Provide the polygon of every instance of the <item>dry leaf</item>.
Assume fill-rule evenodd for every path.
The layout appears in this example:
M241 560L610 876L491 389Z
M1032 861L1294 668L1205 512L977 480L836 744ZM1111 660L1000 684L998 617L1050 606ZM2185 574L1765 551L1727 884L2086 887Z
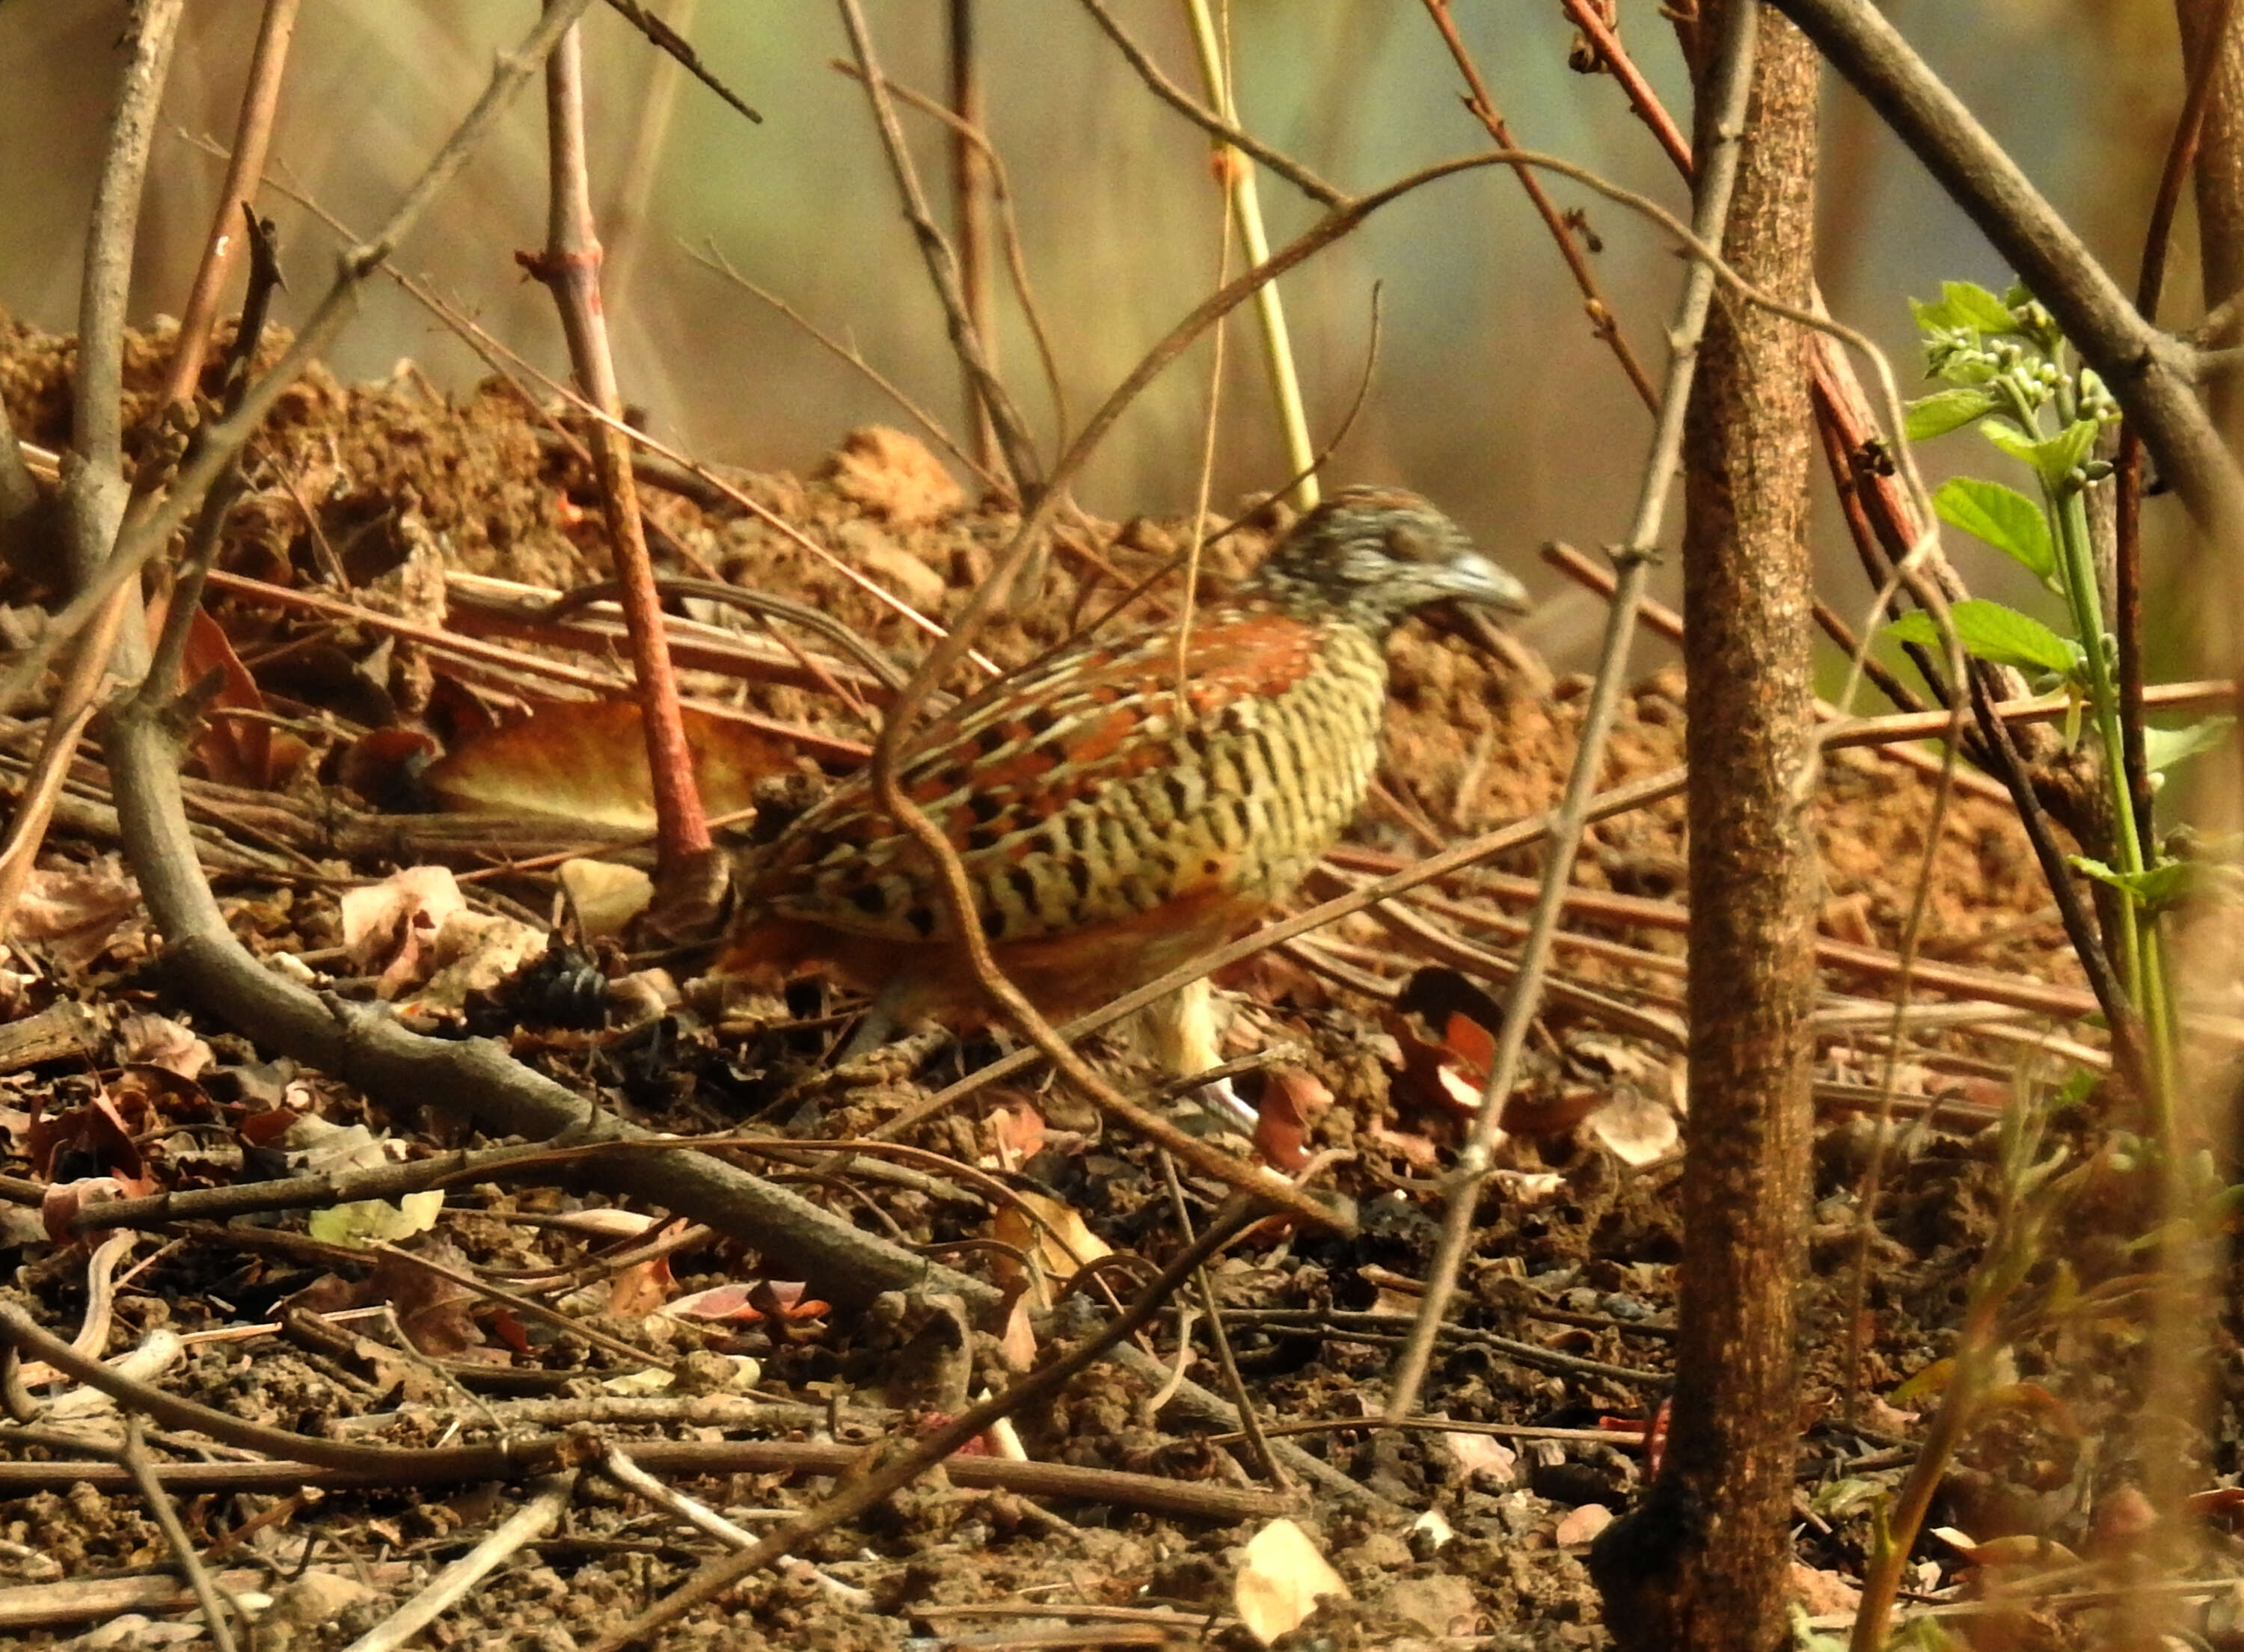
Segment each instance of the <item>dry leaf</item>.
M361 1291L362 1303L388 1303L395 1311L398 1325L416 1351L432 1359L507 1364L505 1353L486 1344L472 1317L482 1299L469 1288L429 1270L395 1249L377 1250L373 1268ZM464 1255L449 1243L436 1238L427 1244L426 1254L432 1262L465 1272L470 1265Z
M194 1080L216 1059L209 1045L181 1023L154 1013L136 1013L122 1018L117 1028L118 1055L121 1064L155 1066L189 1081Z
M489 993L545 953L548 937L531 926L508 916L462 911L446 919L421 961L427 971L426 983L412 995L414 1005L422 1009L457 1010L470 993Z
M558 877L576 920L578 939L586 943L618 936L652 901L654 887L651 876L637 867L588 859L565 860L558 869Z
M993 1237L1027 1253L1038 1263L1039 1276L1030 1285L1038 1307L1050 1306L1050 1281L1068 1279L1082 1267L1111 1253L1111 1248L1092 1233L1080 1212L1064 1202L1023 1189L1013 1196L1018 1203L1002 1206L992 1224ZM993 1263L1000 1285L1010 1290L1021 1285L1018 1264L1001 1255Z
M308 756L309 749L301 739L261 718L215 716L205 720L193 748L209 779L223 784L260 790L275 788ZM205 610L198 609L192 617L181 664L180 689L191 689L214 673L219 687L208 703L211 707L262 712L267 709L261 691L236 653L226 633ZM151 617L160 624L160 613Z
M1468 1473L1485 1473L1499 1483L1508 1483L1517 1476L1517 1454L1500 1440L1490 1435L1476 1433L1444 1431L1441 1437L1450 1451Z
M1392 1152L1412 1170L1423 1174L1430 1174L1440 1167L1440 1149L1430 1138L1419 1133L1392 1130L1384 1125L1375 1123L1364 1132L1371 1140Z
M424 779L429 793L445 810L466 813L537 814L621 830L647 832L654 826L651 783L639 708L628 701L551 704L524 721L463 741L428 769ZM771 775L793 772L793 748L744 723L683 706L685 732L704 807L712 816L752 806L754 786Z
M1592 1134L1630 1167L1641 1167L1659 1159L1673 1150L1680 1139L1680 1127L1669 1109L1632 1091L1626 1090L1590 1115L1585 1123Z
M404 868L377 884L346 890L339 901L344 945L353 962L362 972L379 972L381 997L392 997L402 986L425 977L422 958L446 919L466 907L451 871L443 866L421 866Z
M140 900L139 888L117 856L110 855L88 865L34 869L13 913L8 938L23 943L36 943L64 971L79 971L104 955L139 920Z
M1233 1591L1234 1608L1245 1627L1265 1646L1297 1627L1315 1611L1318 1599L1328 1595L1349 1598L1349 1588L1300 1527L1291 1521L1280 1517L1263 1527L1246 1546L1244 1560Z
M656 1257L621 1271L610 1278L605 1309L608 1313L626 1320L639 1319L656 1311L671 1295L675 1284L667 1257Z
M1033 1369L1038 1346L1031 1316L1029 1294L1024 1291L1014 1298L1008 1310L1005 1325L999 1337L999 1352L1008 1368L1018 1373L1025 1373Z
M659 1310L666 1317L693 1321L748 1324L775 1317L792 1321L813 1321L831 1310L827 1301L808 1297L802 1282L760 1280L732 1282L678 1298Z
M665 1317L703 1323L755 1323L764 1316L749 1300L751 1285L742 1282L731 1282L677 1298L664 1305L660 1311Z
M1012 1170L1043 1150L1046 1135L1045 1122L1038 1110L1024 1102L1017 1106L992 1108L983 1122L997 1165Z
M1312 1156L1308 1146L1308 1131L1316 1116L1332 1105L1334 1098L1329 1088L1306 1070L1288 1064L1269 1069L1254 1133L1254 1145L1270 1164L1289 1173L1301 1170Z

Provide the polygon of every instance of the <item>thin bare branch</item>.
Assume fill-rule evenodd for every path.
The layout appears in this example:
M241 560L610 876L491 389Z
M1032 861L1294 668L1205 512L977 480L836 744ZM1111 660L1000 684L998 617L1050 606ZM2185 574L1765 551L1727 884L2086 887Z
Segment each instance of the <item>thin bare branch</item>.
M1168 78L1119 24L1100 0L1081 0L1085 8L1147 85L1158 97L1208 134L1245 153L1324 206L1334 208L1342 206L1349 197L1308 169L1202 105Z
M140 1419L135 1417L127 1419L124 1444L116 1459L130 1475L171 1549L201 1609L215 1652L234 1652L237 1644L228 1608L240 1609L230 1598L222 1599L215 1581L195 1549L171 1494L163 1487L147 1448Z
M2131 421L2124 421L2115 465L2113 614L2126 775L2140 839L2148 842L2152 833L2152 790L2144 732L2142 694L2144 685L2140 510L2143 472L2141 438ZM2194 163L2205 118L2225 53L2220 44L2229 37L2238 0L2217 0L2205 38L2209 44L2190 77L2187 92L2169 144L2146 231L2135 300L2137 312L2149 323L2158 320L2173 225L2184 184Z
M1289 502L1304 512L1318 504L1321 492L1313 461L1315 448L1309 430L1281 294L1275 281L1263 285L1254 295L1265 372L1278 418L1282 447L1290 469L1300 478L1287 490ZM1269 245L1254 171L1230 145L1220 145L1216 152L1217 176L1228 200L1246 261L1257 264L1269 256ZM1204 84L1223 118L1233 125L1240 124L1232 87L1232 53L1227 37L1220 37L1207 0L1185 0Z
M120 78L117 106L109 126L109 141L93 203L80 294L78 359L72 394L72 448L79 460L105 478L123 475L121 396L125 320L143 180L184 0L151 0L137 10L126 42L129 55ZM105 554L108 546L82 540L72 547L77 553ZM91 572L91 565L74 570L82 580Z
M1659 395L1624 336L1574 232L1531 170L1523 166L1515 170L1522 188L1543 221L1576 284L1594 331L1605 341L1647 409L1657 411ZM1450 0L1423 0L1424 5L1466 82L1469 92L1464 105L1499 145L1511 147L1514 141L1456 26Z
M1016 487L1025 502L1044 487L1043 466L1020 412L992 367L963 292L956 257L933 218L909 156L886 82L878 67L859 0L838 0L878 130L936 293L944 313L952 343L990 420Z
M1611 74L1619 83L1633 111L1646 123L1679 172L1687 179L1694 169L1691 147L1599 10L1594 0L1560 0L1560 6L1594 53L1596 71Z
M955 233L962 290L968 312L992 369L999 360L990 266L990 183L988 150L977 139L983 118L975 0L948 0L949 154ZM980 462L986 467L997 462L997 437L971 370L962 367L963 409Z
M632 0L605 0L609 6L643 34L659 50L666 53L727 104L753 123L762 124L763 117L722 82L704 64L692 45L674 29Z
M753 1547L706 1564L683 1587L601 1642L592 1652L617 1652L644 1641L652 1631L794 1551L805 1541L877 1505L1004 1418L1058 1388L1152 1321L1173 1293L1253 1222L1258 1213L1252 1198L1240 1195L1222 1206L1202 1231L1122 1312L1064 1355L900 1449L875 1447L859 1459L864 1472L842 1474L833 1494Z
M749 280L724 258L713 243L705 243L706 252L689 251L688 256L735 285L796 325L819 344L859 373L897 405L920 428L992 489L1001 485L996 473L965 448L936 418L873 365L851 345L828 334L780 296Z
M943 123L957 138L975 147L986 165L1010 280L1024 320L1035 343L1054 411L1057 443L1065 445L1071 418L1056 352L1030 279L1008 170L987 132L962 120L958 114L892 78L889 83L895 95L916 110ZM862 79L857 65L836 58L831 65L841 73Z

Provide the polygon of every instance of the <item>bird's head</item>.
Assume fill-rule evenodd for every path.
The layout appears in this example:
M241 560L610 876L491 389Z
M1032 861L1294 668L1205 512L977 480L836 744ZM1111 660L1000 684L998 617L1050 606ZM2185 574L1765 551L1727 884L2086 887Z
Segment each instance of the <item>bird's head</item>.
M1525 590L1517 580L1476 550L1456 523L1417 495L1396 489L1361 486L1341 489L1299 520L1249 582L1288 602L1307 602L1336 609L1381 637L1413 610L1448 600L1522 611L1528 606Z

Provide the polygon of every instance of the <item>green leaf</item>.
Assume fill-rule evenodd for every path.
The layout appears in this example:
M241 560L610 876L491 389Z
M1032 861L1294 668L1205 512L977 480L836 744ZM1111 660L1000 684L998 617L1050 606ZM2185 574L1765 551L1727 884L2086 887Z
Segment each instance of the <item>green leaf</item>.
M1790 1636L1789 1645L1790 1652L1846 1652L1845 1643L1836 1637L1816 1631L1806 1608L1796 1598L1788 1604L1788 1625Z
M1907 404L1905 434L1909 441L1926 441L1964 427L1995 411L2002 404L1993 392L1971 385L1944 389Z
M376 1200L343 1203L313 1213L307 1222L310 1234L323 1243L361 1248L409 1237L433 1227L442 1214L445 1197L440 1190L403 1195L395 1204Z
M1909 300L1913 320L1919 332L1929 334L1937 332L1957 330L1959 324L1943 300L1929 301L1912 299Z
M1815 1492L1809 1503L1815 1513L1828 1520L1863 1506L1890 1489L1877 1480L1864 1476L1849 1476L1828 1482Z
M2235 718L2221 714L2176 730L2146 726L2143 733L2146 766L2153 774L2162 774L2191 757L2220 746L2227 741L2235 725Z
M2000 334L2015 330L2017 326L2011 307L1990 290L1970 282L1950 281L1943 283L1943 308L1957 319L1957 324L1972 327L1985 334Z
M2072 861L2075 867L2094 880L2130 894L2137 905L2153 914L2175 907L2200 892L2218 887L2201 863L2169 860L2143 871L2131 873L2117 872L2103 862L2085 856L2075 856Z
M2077 420L2065 430L2045 439L2036 440L2005 426L1986 426L1984 435L1999 448L2030 465L2051 493L2063 493L2070 485L2071 472L2088 456L2100 428L2093 420Z
M1970 477L1955 477L1943 483L1932 497L1936 514L1944 521L2002 550L2046 583L2055 577L2056 556L2047 523L2039 506L2018 491L1998 482Z
M1942 298L1934 303L1911 300L1912 314L1920 331L1929 333L1940 329L1968 330L1984 334L1999 334L2017 331L2010 307L1996 294L1970 282L1952 281L1943 283Z
M1956 1362L1953 1357L1943 1357L1929 1363L1899 1385L1889 1397L1889 1404L1905 1408L1920 1399L1936 1396L1943 1392L1955 1372Z
M2027 671L2069 677L2078 670L2084 657L2078 647L2032 618L2001 604L1980 599L1970 599L1952 604L1950 613L1964 651L1981 659ZM1940 630L1930 615L1913 611L1884 628L1884 632L1897 641L1940 647Z

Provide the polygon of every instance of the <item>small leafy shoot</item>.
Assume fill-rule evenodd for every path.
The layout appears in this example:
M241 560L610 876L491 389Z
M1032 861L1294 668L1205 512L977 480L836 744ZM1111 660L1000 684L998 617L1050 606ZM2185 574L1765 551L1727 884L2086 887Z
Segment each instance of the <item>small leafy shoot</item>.
M2126 894L2140 907L2153 914L2173 909L2209 886L2205 868L2195 861L2169 860L2139 873L2118 873L2106 863L2088 856L2073 856L2071 863L2086 876Z
M1941 299L1936 302L1911 301L1912 311L1920 331L1930 333L1938 330L1973 331L1997 335L2018 329L2011 306L1991 291L1969 281L1943 282Z
M2029 465L2051 495L2060 496L2077 489L2082 481L2073 474L2088 458L2101 426L2094 419L2078 419L2056 435L2036 441L2003 425L1990 423L1984 432L1997 447Z

